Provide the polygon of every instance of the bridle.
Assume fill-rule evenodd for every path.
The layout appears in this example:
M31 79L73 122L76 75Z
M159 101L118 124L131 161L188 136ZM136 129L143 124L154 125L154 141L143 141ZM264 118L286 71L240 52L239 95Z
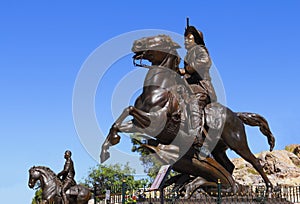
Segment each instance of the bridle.
M133 57L133 65L137 67L149 68L147 69L149 69L154 67L154 65L149 65L143 64L144 57L148 50L143 51L141 54L137 55L139 56L135 55ZM171 54L169 53L168 52L164 59L160 64L164 64L167 61ZM166 68L166 67L158 65L158 67L156 64L155 67L156 67L165 68ZM137 60L139 60L139 63L136 63ZM139 59L137 59L135 58L139 57ZM169 67L168 69L170 69Z
M152 66L153 65L148 65L141 63L143 62L143 58L147 51L146 49L145 51L144 51L139 55L138 56L136 55L133 56L133 62L134 66L139 67L147 68L151 68ZM136 63L136 60L139 60L135 58L140 57L139 62L140 63Z

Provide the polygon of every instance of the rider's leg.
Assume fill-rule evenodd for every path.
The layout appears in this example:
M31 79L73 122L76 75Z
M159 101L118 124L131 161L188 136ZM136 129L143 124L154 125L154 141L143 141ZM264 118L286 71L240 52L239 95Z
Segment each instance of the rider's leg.
M202 134L202 128L204 128L204 107L206 106L207 102L207 95L205 94L199 93L197 94L192 96L190 101L189 104L190 115L191 125L191 129L189 133L194 136L195 136L195 145L200 146L202 146L206 135Z
M63 184L62 189L62 193L63 203L65 204L69 204L68 198L67 197L66 192L69 188L71 185L71 183L67 181Z
M217 96L214 88L212 84L211 80L203 80L199 83L201 83L204 88L205 86L206 93L208 96L209 103L216 102L217 102Z
M189 102L190 117L191 127L189 134L195 138L195 145L200 146L202 146L203 142L201 131L201 128L203 124L202 118L203 116L203 108L204 108L203 104L201 104L199 103L200 99L200 94L197 94L192 96Z

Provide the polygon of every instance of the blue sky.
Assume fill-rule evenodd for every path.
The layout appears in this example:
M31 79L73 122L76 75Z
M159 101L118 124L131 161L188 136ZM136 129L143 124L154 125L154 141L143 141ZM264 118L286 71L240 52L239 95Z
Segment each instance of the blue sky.
M247 111L259 113L266 117L276 138L276 149L283 149L286 144L299 143L299 112L300 97L299 92L300 82L299 78L300 16L299 12L300 2L296 0L284 1L239 1L235 0L223 1L196 1L180 2L155 0L150 2L132 1L103 1L80 1L1 1L0 6L0 113L1 155L0 192L2 203L29 203L35 192L27 187L29 168L34 165L45 165L57 172L61 170L64 163L63 154L66 149L73 151L77 181L86 176L88 170L99 162L91 154L100 150L87 149L82 143L82 136L78 135L73 121L72 104L74 86L80 70L95 50L106 42L117 36L137 30L152 29L164 30L183 35L186 17L190 16L190 23L203 31L206 43L224 86L227 104L233 111ZM139 68L134 68L129 55L116 61L103 77L95 94L95 113L103 134L107 134L108 129L113 122L111 111L111 90L106 88L115 85L130 72ZM247 128L250 147L254 153L268 149L266 139L254 128ZM143 83L141 77L127 84L129 88L136 82ZM101 135L98 140L89 141L96 145L101 144ZM130 143L123 143L119 146L130 149ZM108 50L103 59L111 55L114 50ZM99 69L101 69L101 58L99 58Z

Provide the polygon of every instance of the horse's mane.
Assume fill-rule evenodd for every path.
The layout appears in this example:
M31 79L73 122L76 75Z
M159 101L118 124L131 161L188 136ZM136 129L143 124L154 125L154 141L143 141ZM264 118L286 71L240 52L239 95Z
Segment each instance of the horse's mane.
M45 172L49 173L49 175L53 178L54 178L58 181L60 181L57 176L56 173L53 172L49 167L41 166L33 166L35 167L31 167L35 169L40 169L45 171Z

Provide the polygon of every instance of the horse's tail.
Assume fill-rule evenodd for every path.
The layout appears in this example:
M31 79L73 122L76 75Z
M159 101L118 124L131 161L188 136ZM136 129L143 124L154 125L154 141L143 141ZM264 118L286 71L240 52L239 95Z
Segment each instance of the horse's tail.
M260 115L255 113L239 112L238 111L237 115L243 122L245 124L251 126L258 126L261 132L266 136L268 140L268 144L270 145L270 151L272 151L275 145L275 138L272 133L269 127L268 123L266 119Z

